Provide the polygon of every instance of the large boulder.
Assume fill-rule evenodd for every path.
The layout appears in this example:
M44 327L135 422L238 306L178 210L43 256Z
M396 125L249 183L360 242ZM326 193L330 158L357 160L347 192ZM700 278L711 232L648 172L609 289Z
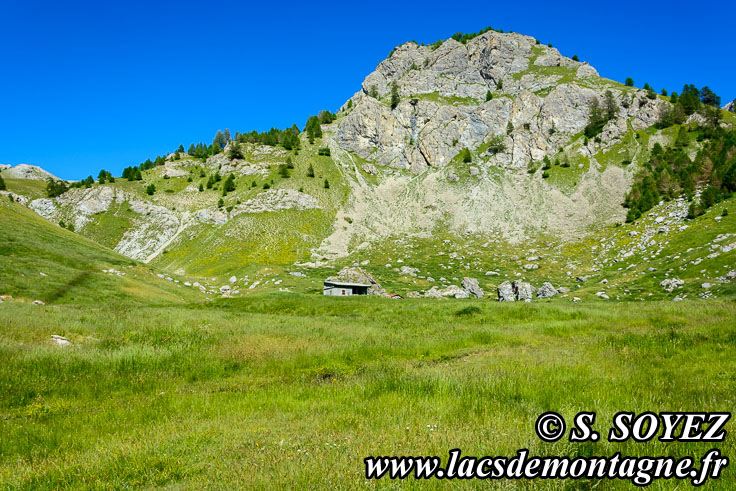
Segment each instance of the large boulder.
M484 298L484 293L479 284L478 280L473 278L468 277L464 277L462 283L462 288L471 295L477 298Z
M498 294L498 301L506 301L511 302L515 301L515 296L513 287L511 282L507 281L502 282L497 288Z
M523 301L531 301L532 297L534 293L534 289L531 284L520 280L515 280L512 284L513 289L515 294L516 300Z
M537 298L549 298L555 296L558 292L550 282L544 282L537 292Z
M339 271L337 275L327 278L327 281L331 281L366 284L370 285L368 292L369 295L385 295L386 292L370 273L359 267L355 266L348 266Z
M469 298L469 294L465 289L461 288L456 285L451 285L446 288L441 290L440 289L440 294L445 297L452 297L460 299L461 298Z

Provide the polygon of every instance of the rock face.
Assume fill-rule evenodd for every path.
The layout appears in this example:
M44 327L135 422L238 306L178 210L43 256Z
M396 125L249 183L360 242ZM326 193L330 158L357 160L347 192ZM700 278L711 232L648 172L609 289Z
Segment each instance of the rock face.
M468 277L464 277L462 283L462 288L471 295L477 298L484 298L484 293L479 284L478 280L473 278Z
M330 260L350 254L346 244L398 234L429 234L450 215L450 232L494 234L514 244L548 230L562 237L578 238L588 233L591 225L622 221L625 214L620 204L630 187L634 167L602 165L595 159L623 140L628 132L650 127L657 120L661 106L670 104L660 99L648 99L645 92L598 77L594 68L564 57L555 49L539 44L530 36L490 31L464 44L451 39L429 47L410 42L397 47L363 82L361 88L340 110L342 117L327 127L325 138L334 158L345 172L351 188L351 198L343 213L353 220L348 226L336 220L333 233L323 241L314 256ZM571 143L588 123L590 109L595 100L602 101L610 90L618 110L596 141ZM570 173L577 172L570 189L562 189L537 173L527 173L529 165L539 168L545 156L553 160L563 155ZM391 90L398 91L399 102L391 108ZM470 159L459 157L467 148ZM530 262L529 269L539 266Z
M446 166L463 147L474 148L495 138L501 138L506 148L491 155L491 163L520 168L549 154L558 142L582 130L587 122L588 108L595 97L603 98L603 90L590 88L589 79L598 80L597 72L591 66L563 57L556 49L536 44L535 38L513 33L504 34L491 31L463 44L450 38L435 49L411 42L401 45L364 80L361 91L352 97L352 109L338 129L337 140L342 147L366 159L372 154L379 165L408 169L420 173L430 167ZM396 82L401 100L394 109L384 102ZM656 112L644 117L646 126L654 122ZM522 131L507 132L509 122ZM615 95L620 101L624 96L623 90L616 90ZM623 115L641 111L630 106ZM485 101L489 90L494 98ZM652 111L658 102L651 101ZM527 123L531 130L523 131Z
M504 281L504 282L500 284L497 288L498 294L498 300L501 301L513 302L516 299L512 283L508 281Z
M544 282L537 292L537 298L549 298L555 296L558 292L550 282Z
M335 275L327 278L328 281L339 281L353 283L369 284L368 295L385 295L386 292L370 273L359 267L345 267Z
M736 112L736 99L733 101L732 101L724 106L723 109L732 112Z

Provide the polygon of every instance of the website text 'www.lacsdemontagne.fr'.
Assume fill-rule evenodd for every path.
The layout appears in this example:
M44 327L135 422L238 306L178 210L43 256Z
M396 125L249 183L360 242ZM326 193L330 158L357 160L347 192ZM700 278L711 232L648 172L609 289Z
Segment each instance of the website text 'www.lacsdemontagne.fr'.
M370 456L364 459L366 479L388 478L395 479L415 478L420 479L594 479L624 480L638 486L646 486L659 479L689 480L692 485L700 486L710 479L718 479L730 460L721 454L719 448L711 448L699 459L688 456L678 458L670 456L623 456L618 452L611 456L530 456L527 448L518 450L515 456L490 456L482 457L462 456L459 448L449 450L448 462L443 466L440 456L402 456ZM663 442L723 442L727 434L724 427L731 417L729 412L696 413L648 412L638 414L622 411L614 416L608 438L609 442L624 442L630 439L638 443L647 443L662 431L659 440ZM538 417L535 426L536 434L545 442L556 442L566 434L567 424L562 416L554 412L546 412ZM592 428L596 418L595 412L578 412L569 435L570 442L597 441L601 435Z
M460 449L454 449L449 452L448 464L443 467L440 457L369 457L364 459L366 479L378 479L384 477L395 479L415 478L420 479L596 479L627 480L638 486L646 486L659 479L689 479L694 486L702 485L708 478L718 478L728 462L728 458L722 457L718 449L712 449L701 458L699 469L692 457L675 458L671 457L622 457L618 452L610 457L551 457L529 456L528 449L520 449L514 457L497 456L479 458L461 455Z

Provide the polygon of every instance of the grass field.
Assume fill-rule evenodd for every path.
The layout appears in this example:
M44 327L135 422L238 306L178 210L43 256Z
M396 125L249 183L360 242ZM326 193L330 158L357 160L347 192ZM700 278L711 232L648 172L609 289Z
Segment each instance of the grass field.
M674 443L542 443L532 429L537 415L552 409L570 420L577 411L598 411L596 429L605 434L616 411L730 411L736 403L736 307L731 300L598 304L552 302L504 304L483 300L466 301L396 300L270 294L187 305L163 304L144 306L0 303L0 488L173 487L275 487L279 483L302 488L398 487L398 482L365 480L362 458L371 455L445 455L455 447L470 455L513 455L520 447L541 455L684 455L701 456L714 445ZM629 488L629 482L516 482L523 488ZM722 478L705 486L709 489L733 489L733 469L727 468ZM51 344L51 334L65 335L73 344L64 348ZM732 437L717 446L728 457L735 453ZM441 487L441 481L412 481L408 487ZM652 489L671 489L676 482L654 483ZM488 482L454 482L463 487L480 487ZM490 484L502 488L513 486L505 481Z

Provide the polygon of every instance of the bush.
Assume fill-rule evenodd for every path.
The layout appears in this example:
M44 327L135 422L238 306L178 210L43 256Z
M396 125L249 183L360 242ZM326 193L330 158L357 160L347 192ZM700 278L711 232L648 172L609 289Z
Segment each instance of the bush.
M634 85L634 81L631 77L627 77L625 81L625 85L629 87L633 87Z
M546 179L550 177L550 175L548 171L544 171L541 178Z
M493 95L491 91L489 89L486 94L485 101L487 102L493 99Z
M463 148L459 155L463 163L468 163L472 162L472 157L471 153L468 148Z
M576 53L574 56L573 54L572 60L578 62L580 61L578 56Z
M270 189L270 187L269 183L264 183L262 187L264 190L269 189Z
M224 205L224 201L221 197L218 201L218 205L217 203L218 208L222 208Z
M282 165L279 165L279 173L280 177L284 178L288 178L290 177L289 172L287 165Z
M325 179L324 183L324 187L325 189L329 189L330 187L330 185L327 179Z
M156 188L154 184L152 183L146 187L146 190L145 190L148 195L152 195L156 192Z
M330 156L331 154L330 149L327 147L323 147L318 150L318 155L323 156Z
M5 182L2 177L1 175L0 178L0 190L4 190L3 191L7 189L6 186Z
M314 170L312 164L309 164L307 171L307 177L314 178L315 176Z

